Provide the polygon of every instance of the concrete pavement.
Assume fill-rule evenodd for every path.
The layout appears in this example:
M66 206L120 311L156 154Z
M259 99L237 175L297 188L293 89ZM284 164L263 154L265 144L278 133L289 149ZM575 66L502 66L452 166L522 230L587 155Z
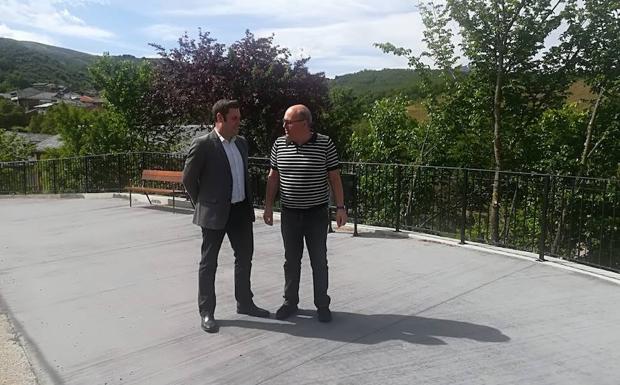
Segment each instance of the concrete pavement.
M199 260L200 229L191 224L191 216L144 205L129 208L125 199L0 199L0 294L4 311L19 334L41 384L509 384L618 384L620 355L620 286L608 281L528 260L417 239L385 237L369 232L355 239L345 232L329 235L330 291L334 321L328 325L317 322L312 303L311 271L306 257L302 274L300 314L287 321L240 316L235 313L232 252L226 240L221 250L217 279L219 334L209 335L200 330L196 306L197 265ZM273 228L256 221L253 287L256 303L275 312L282 300L282 249L278 223Z

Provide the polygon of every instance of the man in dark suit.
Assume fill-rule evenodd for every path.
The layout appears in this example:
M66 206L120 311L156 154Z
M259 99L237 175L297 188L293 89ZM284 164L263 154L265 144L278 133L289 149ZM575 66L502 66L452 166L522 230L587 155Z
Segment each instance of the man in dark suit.
M195 139L190 148L183 172L183 183L195 206L193 223L202 227L203 238L199 271L199 286L198 301L202 329L210 333L218 332L218 325L214 317L216 303L215 288L215 278L218 256L224 235L227 235L234 252L235 262L234 268L235 296L237 303L237 313L260 317L269 317L269 312L256 306L253 301L250 280L253 250L253 229L254 213L248 173L248 144L245 138L239 136L240 114L238 101L222 99L214 104L212 111L216 126L210 133Z

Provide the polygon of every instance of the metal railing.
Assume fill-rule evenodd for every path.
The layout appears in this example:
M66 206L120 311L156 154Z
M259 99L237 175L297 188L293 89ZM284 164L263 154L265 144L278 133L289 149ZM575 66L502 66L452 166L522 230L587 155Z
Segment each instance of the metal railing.
M356 213L358 223L392 228L396 231L407 230L423 232L461 239L462 242L473 241L537 253L542 257L550 255L620 272L620 182L616 180L508 172L500 172L500 195L497 226L497 239L493 239L490 220L490 206L494 171L486 170L392 164L350 163L344 162L342 172L354 175L357 207ZM122 191L125 186L138 183L143 169L183 170L184 154L154 153L138 153L114 154L36 161L0 163L0 194L82 193ZM251 158L249 166L255 206L261 207L264 201L266 180L269 163L266 158Z

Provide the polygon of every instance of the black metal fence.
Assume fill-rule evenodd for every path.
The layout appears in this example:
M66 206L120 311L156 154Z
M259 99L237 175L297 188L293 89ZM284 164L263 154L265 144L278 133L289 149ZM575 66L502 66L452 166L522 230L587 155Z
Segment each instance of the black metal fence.
M616 180L569 177L509 172L500 172L499 220L497 224L497 239L493 240L490 219L490 206L494 171L456 168L362 163L343 163L343 173L354 175L358 223L423 232L483 243L559 257L620 272L620 182ZM184 154L152 153L127 153L27 162L0 163L0 194L76 193L122 191L125 186L139 183L142 169L183 170ZM254 205L259 207L263 206L269 161L263 158L251 158L249 167L254 191Z

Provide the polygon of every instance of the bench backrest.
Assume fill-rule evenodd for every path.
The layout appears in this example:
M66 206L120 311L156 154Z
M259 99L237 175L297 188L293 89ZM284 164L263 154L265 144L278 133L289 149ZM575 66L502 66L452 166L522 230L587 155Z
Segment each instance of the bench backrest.
M142 180L153 181L167 182L174 183L182 183L182 171L158 170L143 170L142 175Z

